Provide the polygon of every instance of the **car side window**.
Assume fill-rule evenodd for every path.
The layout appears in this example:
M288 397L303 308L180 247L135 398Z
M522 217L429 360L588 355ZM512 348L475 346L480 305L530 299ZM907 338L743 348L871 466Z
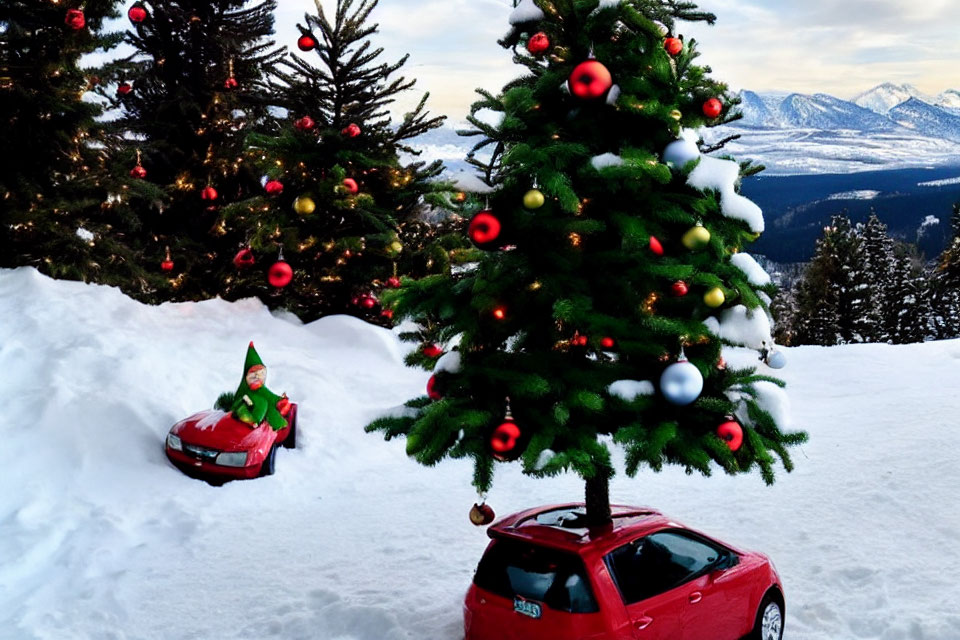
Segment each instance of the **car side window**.
M694 579L715 564L721 556L721 551L702 541L678 532L658 532L637 540L615 550L606 556L606 560L619 588L625 604L632 604L668 591Z

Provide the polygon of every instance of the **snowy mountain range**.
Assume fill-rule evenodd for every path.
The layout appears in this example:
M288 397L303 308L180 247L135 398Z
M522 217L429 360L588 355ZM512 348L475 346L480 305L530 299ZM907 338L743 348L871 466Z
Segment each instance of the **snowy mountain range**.
M913 133L960 143L960 109L952 106L960 107L960 92L953 90L945 92L936 97L926 96L910 85L884 84L858 96L849 102L823 93L809 95L796 93L788 94L761 94L746 90L741 93L743 119L734 126L770 129L800 128L822 130L850 130L868 133Z

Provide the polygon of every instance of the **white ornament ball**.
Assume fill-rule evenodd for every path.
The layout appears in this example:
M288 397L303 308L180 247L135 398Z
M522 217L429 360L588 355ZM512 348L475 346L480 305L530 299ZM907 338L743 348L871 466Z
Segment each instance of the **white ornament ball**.
M691 162L700 158L701 154L695 141L685 139L681 139L671 143L665 148L663 155L663 161L677 169L681 169Z
M684 406L693 403L700 395L703 389L704 380L698 368L688 361L682 360L668 366L663 372L660 379L660 388L663 395L672 405Z
M767 366L773 369L782 369L787 365L785 354L781 351L775 351L767 355L766 362Z

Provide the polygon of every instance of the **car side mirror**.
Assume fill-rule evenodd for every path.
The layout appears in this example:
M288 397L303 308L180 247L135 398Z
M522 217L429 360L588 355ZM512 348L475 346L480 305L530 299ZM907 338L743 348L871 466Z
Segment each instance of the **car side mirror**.
M734 552L726 552L717 560L712 569L712 572L719 572L736 566L739 562L739 558Z

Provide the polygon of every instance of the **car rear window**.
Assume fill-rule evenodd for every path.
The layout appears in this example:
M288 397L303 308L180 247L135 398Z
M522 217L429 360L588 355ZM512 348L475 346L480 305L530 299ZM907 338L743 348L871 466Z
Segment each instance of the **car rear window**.
M579 556L524 542L500 539L495 541L480 561L473 581L478 587L511 600L517 596L542 603L554 610L575 613L591 613L599 611Z

